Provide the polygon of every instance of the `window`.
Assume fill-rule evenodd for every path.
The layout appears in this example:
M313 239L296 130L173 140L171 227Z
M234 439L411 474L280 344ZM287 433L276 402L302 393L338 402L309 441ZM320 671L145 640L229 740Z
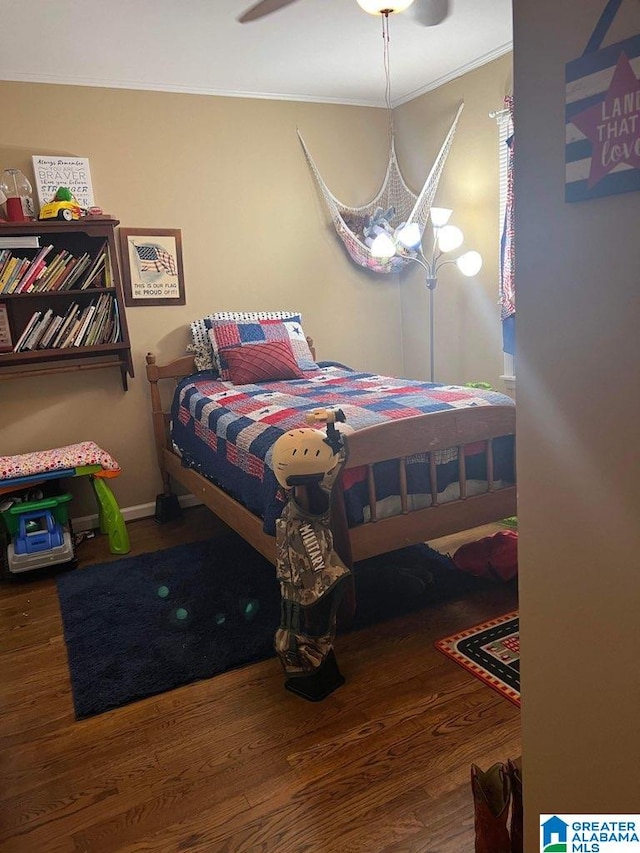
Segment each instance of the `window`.
M507 141L513 133L513 124L509 109L503 109L491 114L497 120L498 138L499 178L499 232L501 239L499 250L500 254L502 253L502 238L505 221L506 206L507 202L509 150ZM502 380L515 380L515 360L512 354L503 352L503 373Z

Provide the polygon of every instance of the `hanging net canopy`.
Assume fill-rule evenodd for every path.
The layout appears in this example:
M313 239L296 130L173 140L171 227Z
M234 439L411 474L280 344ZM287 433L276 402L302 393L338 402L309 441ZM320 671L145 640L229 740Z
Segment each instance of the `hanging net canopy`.
M371 254L370 245L382 228L392 235L402 224L418 224L421 236L426 226L442 172L447 158L464 104L461 104L420 193L416 194L407 185L400 171L395 152L394 135L390 134L390 149L388 166L382 186L373 200L363 206L351 207L341 202L331 191L323 179L299 131L298 135L307 160L322 194L336 230L352 259L359 265L380 273L397 273L411 261L411 257L395 256L390 259L377 258Z

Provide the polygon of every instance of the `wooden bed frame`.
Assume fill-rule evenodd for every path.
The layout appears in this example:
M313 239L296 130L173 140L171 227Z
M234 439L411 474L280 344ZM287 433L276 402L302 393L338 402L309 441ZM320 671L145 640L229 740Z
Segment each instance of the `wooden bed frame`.
M348 436L348 457L345 469L367 466L371 521L348 528L341 489L336 487L332 504L332 526L337 550L347 564L406 546L427 541L511 516L516 513L516 485L497 488L494 482L492 438L515 434L515 406L505 405L452 410L425 414L369 427ZM172 495L172 479L182 485L203 502L210 510L275 565L275 537L264 533L261 519L201 474L182 465L180 457L173 451L169 435L170 413L164 410L159 385L160 380L172 380L174 387L179 379L196 372L193 355L182 357L163 365L157 365L155 356L150 353L146 356L155 441L165 495ZM406 459L414 454L431 452L455 446L459 448L459 477L461 495L459 499L439 504L436 486L436 466L432 454L430 468L431 506L413 511L409 508L406 474ZM396 459L399 471L401 514L377 519L373 468L374 463ZM485 443L487 456L488 490L480 495L467 496L464 445Z

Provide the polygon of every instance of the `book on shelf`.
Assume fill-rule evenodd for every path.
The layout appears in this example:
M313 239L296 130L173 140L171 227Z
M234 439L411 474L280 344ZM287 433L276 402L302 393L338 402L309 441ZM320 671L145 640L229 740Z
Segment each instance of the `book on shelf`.
M103 337L111 312L111 297L107 294L102 293L98 299L94 321L87 337L86 344L91 346L97 344L104 343Z
M31 265L29 259L23 258L19 263L11 282L9 285L12 293L18 293L22 280L29 270Z
M36 349L53 318L53 308L48 308L33 331L29 336L25 345L25 349Z
M48 349L52 340L62 324L64 316L56 314L52 318L47 329L41 338L38 344L38 349Z
M26 293L38 276L42 274L45 265L43 261L34 266L33 261L29 265L22 273L18 279L14 288L14 293Z
M13 254L10 249L0 250L0 293L21 293L44 292L55 290L86 290L90 288L113 287L113 278L106 242L97 252L85 252L76 256L66 249L61 249L49 259L49 254L55 248L51 245L40 247L40 251L31 259Z
M121 330L117 299L111 294L101 293L83 307L77 302L70 303L64 314L57 314L53 308L34 312L12 350L9 343L4 350L18 352L75 347L79 348L120 342ZM1 310L0 312L0 344L2 340ZM6 314L6 307L0 303L0 309L4 308Z
M22 292L27 285L43 268L44 258L52 247L44 247L32 259L25 257L14 256L11 252L6 257L3 252L0 256L2 267L0 274L0 292L7 294Z
M80 309L71 323L68 328L67 334L61 344L61 348L67 348L72 346L86 315L86 307Z
M40 248L40 235L23 235L21 236L0 236L0 248Z
M70 324L75 321L75 318L79 310L79 305L74 302L68 308L58 332L56 334L50 344L50 348L59 348L67 334Z
M42 261L38 266L38 269L34 271L34 274L30 282L26 288L21 292L30 293L36 293L39 289L39 282L43 277L46 271L46 262Z
M20 278L15 288L14 292L19 293L27 292L39 274L45 269L46 265L45 259L49 252L54 248L51 244L42 248L38 254L33 259L26 270Z
M120 340L121 332L119 310L117 300L112 300L113 305L112 314L112 326L109 343L116 343Z
M51 282L51 289L58 291L68 290L67 285L73 274L75 277L75 270L79 268L81 272L81 265L84 261L86 255L82 255L78 257L68 254L63 261Z
M74 290L85 290L90 288L111 287L113 280L107 247L105 243L95 255L87 251L77 256L65 249L61 249L49 260L48 256L54 249L53 245L46 245L31 259L14 255L9 248L0 251L0 293L23 293Z
M78 310L72 322L68 328L68 332L66 336L63 340L60 345L61 348L66 348L74 346L76 340L81 333L90 312L89 313L90 306L86 306L83 308Z
M41 316L41 312L36 310L26 325L22 333L19 337L14 347L14 352L20 352L24 343Z
M114 314L116 302L111 296L104 294L104 298L103 307L101 313L100 324L97 333L97 343L111 343L109 335L112 318Z
M13 272L18 263L18 259L14 257L10 257L5 264L3 268L2 273L0 276L0 291L4 293L8 291L7 284L10 279Z
M104 280L104 267L106 260L106 246L97 254L80 286L81 289L88 289L93 282L97 280L98 276L101 276L100 282L101 283L95 286L100 286Z
M53 309L47 309L39 321L34 327L31 333L23 345L23 350L32 350L36 348L40 340L45 333L53 316Z
M96 306L92 303L87 306L82 315L80 327L72 343L73 346L78 347L84 345L84 340L95 312Z
M106 255L105 266L105 271L104 288L114 288L114 280L110 256L108 251Z
M12 351L13 347L11 333L6 305L4 303L0 303L0 353Z
M79 304L74 303L74 309L69 318L65 328L59 340L56 344L56 348L64 348L68 346L73 338L80 315L81 311Z
M22 258L15 257L8 268L8 273L3 288L3 293L9 294L14 292L20 276L24 270L26 261Z
M0 281L4 272L5 268L12 256L11 250L7 249L3 249L0 253Z
M64 290L78 290L82 288L77 286L82 279L83 281L92 262L91 256L86 252L84 255L79 258L74 266L72 271L68 277L64 277L63 283L58 288Z
M13 287L15 286L15 279L20 267L25 259L11 255L10 256L3 268L2 276L0 278L0 290L5 293L12 292Z
M58 278L62 273L67 263L69 263L72 256L67 250L61 250L52 260L47 269L39 286L39 290L46 292L56 289L55 284Z

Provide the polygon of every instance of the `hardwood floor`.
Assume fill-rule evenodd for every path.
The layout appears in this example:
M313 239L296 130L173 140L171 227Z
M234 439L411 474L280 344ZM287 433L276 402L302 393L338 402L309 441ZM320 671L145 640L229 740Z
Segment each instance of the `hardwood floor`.
M76 723L54 579L4 583L0 588L1 743L0 762L0 853L165 853L183 851L221 853L473 853L473 809L469 781L470 763L483 766L521 754L519 710L432 648L434 639L517 607L514 590L504 585L336 639L336 654L347 683L321 703L310 703L285 691L279 662L275 658L209 679ZM222 528L203 507L188 510L183 521L159 526L150 518L129 525L133 554L212 536ZM79 545L80 566L112 559L104 536ZM492 525L429 544L451 553L458 545L499 528Z

